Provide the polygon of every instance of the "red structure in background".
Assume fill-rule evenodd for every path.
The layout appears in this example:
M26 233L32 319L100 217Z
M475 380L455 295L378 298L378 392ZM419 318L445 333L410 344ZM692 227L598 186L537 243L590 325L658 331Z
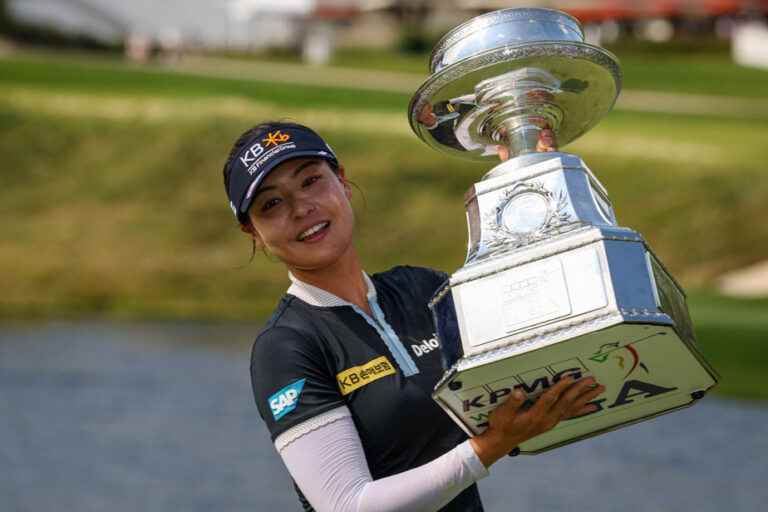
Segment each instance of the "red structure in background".
M748 14L768 14L768 0L651 0L642 2L613 0L567 1L551 3L553 7L563 10L576 17L583 23L613 20L619 21L646 18L710 17L731 16L736 16Z
M340 5L337 3L330 3L319 1L318 2L312 14L314 18L331 21L340 21L349 20L360 14L360 9L356 6L351 4L345 5Z

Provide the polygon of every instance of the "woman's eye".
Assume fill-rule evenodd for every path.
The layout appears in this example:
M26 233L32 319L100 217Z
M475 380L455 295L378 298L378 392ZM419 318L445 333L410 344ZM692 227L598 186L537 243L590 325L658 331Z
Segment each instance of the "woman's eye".
M261 210L262 211L266 211L272 208L278 204L280 199L274 198L268 200L262 205Z
M322 176L320 175L312 175L305 179L302 186L306 187L311 185L322 178Z

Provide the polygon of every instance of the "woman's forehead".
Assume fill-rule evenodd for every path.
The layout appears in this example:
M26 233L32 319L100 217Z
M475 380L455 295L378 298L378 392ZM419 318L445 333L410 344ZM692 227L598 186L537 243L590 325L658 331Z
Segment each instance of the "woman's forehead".
M323 165L327 166L327 162L323 159L315 157L297 157L281 163L272 170L269 173L262 182L259 188L274 186L284 181L289 181L301 174L302 170L316 168Z

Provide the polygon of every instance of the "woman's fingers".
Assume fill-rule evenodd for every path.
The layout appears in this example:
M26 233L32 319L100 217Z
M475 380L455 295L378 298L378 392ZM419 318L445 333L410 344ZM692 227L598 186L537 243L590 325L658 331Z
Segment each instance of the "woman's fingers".
M519 390L514 390L511 396L492 413L497 416L497 421L512 421L517 414L521 411L521 408L526 400L525 394Z
M605 389L597 385L592 377L576 381L572 376L565 376L538 397L534 404L529 408L523 407L527 400L527 395L518 389L514 390L507 400L493 411L489 419L489 428L482 434L471 439L472 445L482 462L487 466L523 442L551 429L561 420L571 416L593 412L587 402L593 399Z
M512 396L504 403L507 404L508 402L508 406L518 412L520 408L526 400L526 396L523 392L516 388L512 394Z
M605 387L596 383L594 378L590 377L579 381L562 394L552 409L559 419L563 419L570 418L595 411L592 407L586 408L587 403L594 399L605 391Z
M561 394L565 392L570 386L574 385L574 380L572 376L565 376L556 383L540 396L529 412L533 415L540 415L547 414L557 403Z
M559 420L595 411L592 407L587 408L587 403L603 393L605 388L595 382L594 378L589 377L575 381L571 376L563 378L539 397L535 405L531 408L530 413L548 429L554 427Z
M562 410L568 408L572 405L583 395L591 392L598 388L598 385L593 377L589 377L580 380L575 383L560 396L556 405L556 406Z
M566 414L565 418L577 417L595 411L597 406L593 404L587 405L605 391L605 387L601 385L597 385L597 386L587 390L577 397L566 410Z
M591 403L587 403L573 414L569 414L563 418L564 420L578 418L595 412L599 410L599 406Z

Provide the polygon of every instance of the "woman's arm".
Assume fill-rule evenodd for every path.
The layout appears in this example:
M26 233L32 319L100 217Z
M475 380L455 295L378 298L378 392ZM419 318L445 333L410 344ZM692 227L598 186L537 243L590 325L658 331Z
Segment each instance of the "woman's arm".
M276 438L275 445L294 480L317 511L369 512L437 510L449 502L468 486L488 474L486 468L521 443L554 427L560 420L593 412L594 406L588 403L605 390L590 377L576 381L566 376L541 395L532 407L524 407L525 396L518 391L492 413L489 420L490 425L485 432L465 442L429 463L395 475L377 480L372 479L355 425L347 408L341 406L290 429Z
M322 425L314 429L301 424L286 432L274 441L287 468L304 495L318 512L330 511L339 512L432 511L443 507L467 487L489 473L467 441L427 464L392 476L376 480L372 479L355 425L347 408L343 406L323 414L331 421L326 423L317 417L315 425Z

